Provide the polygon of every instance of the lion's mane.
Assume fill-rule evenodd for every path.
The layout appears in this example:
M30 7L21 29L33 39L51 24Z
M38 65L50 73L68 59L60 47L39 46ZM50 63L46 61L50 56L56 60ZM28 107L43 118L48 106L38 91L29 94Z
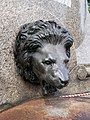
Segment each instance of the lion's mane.
M36 80L37 82L39 81L35 74L33 73L32 64L32 57L34 52L36 52L37 48L45 47L44 46L44 44L54 44L52 45L60 44L62 42L63 45L64 43L66 50L66 54L67 54L69 58L70 56L70 47L72 46L73 42L73 40L69 32L65 29L57 24L56 22L52 21L47 21L45 22L41 20L31 23L28 23L24 25L20 28L20 30L16 38L14 54L16 63L17 69L20 75L25 79L31 82L32 83L34 83Z

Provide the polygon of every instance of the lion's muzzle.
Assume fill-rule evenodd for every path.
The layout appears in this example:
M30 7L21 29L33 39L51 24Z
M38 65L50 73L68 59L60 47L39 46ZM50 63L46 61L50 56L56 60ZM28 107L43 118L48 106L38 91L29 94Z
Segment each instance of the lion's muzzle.
M59 69L57 64L54 64L52 67L52 69L48 69L47 73L49 73L47 76L46 81L50 83L48 84L50 84L59 89L63 88L64 87L68 84L69 80L68 73L68 71L66 67L65 69L63 65L64 70L61 70Z

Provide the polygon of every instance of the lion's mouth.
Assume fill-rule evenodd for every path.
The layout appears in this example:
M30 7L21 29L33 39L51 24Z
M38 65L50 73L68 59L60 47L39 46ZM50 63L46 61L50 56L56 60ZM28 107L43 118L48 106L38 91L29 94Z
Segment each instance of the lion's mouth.
M51 85L45 81L43 79L42 84L43 95L46 95L54 93L58 90L56 89L60 89L64 87L68 84L68 81L61 81L60 79L60 84L56 85Z

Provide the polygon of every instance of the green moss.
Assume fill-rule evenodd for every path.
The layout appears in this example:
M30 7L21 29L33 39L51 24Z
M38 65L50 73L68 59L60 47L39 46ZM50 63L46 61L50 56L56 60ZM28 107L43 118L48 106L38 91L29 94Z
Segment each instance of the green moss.
M88 10L90 14L90 6L88 6Z

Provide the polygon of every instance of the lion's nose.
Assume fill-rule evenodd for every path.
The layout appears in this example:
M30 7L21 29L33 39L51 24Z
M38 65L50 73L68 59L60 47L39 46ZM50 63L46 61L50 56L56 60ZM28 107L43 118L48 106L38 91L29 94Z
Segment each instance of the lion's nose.
M63 87L67 86L67 85L69 82L69 80L64 81L60 80L62 85L63 85Z
M64 88L62 87L68 86L66 85L70 82L68 80L64 81L63 82L60 78L60 84L56 87L59 89Z

